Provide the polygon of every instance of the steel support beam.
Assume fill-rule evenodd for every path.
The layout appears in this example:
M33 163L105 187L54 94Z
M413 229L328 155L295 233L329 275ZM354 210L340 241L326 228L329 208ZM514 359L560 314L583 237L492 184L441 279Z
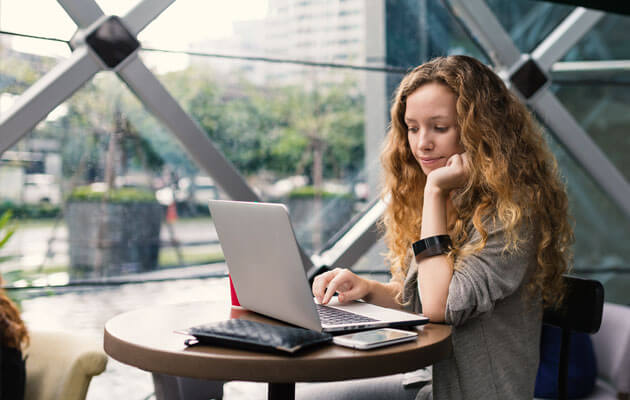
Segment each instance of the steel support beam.
M551 75L553 79L571 80L577 83L581 80L598 79L604 80L617 78L630 80L630 60L608 60L606 61L583 61L557 62L552 65L551 71Z
M11 147L25 135L51 111L68 98L96 73L107 68L97 51L90 48L85 38L107 19L100 8L93 0L58 0L79 28L72 41L75 48L70 58L55 67L20 96L14 105L0 120L0 154ZM135 50L117 65L112 68L157 119L167 126L183 145L197 164L214 179L231 199L246 201L259 201L258 197L235 168L216 148L203 130L180 106L154 75L142 62ZM123 17L124 26L133 38L175 0L143 0ZM301 250L302 260L307 271L313 266L311 259Z
M30 131L53 110L60 104L68 98L98 71L100 67L98 62L86 47L73 51L70 57L56 66L19 96L10 109L0 117L0 154L11 147Z
M143 0L125 15L123 19L131 34L135 36L141 32L148 24L156 18L176 0Z
M92 0L58 0L58 2L61 6L80 29L86 28L104 15L103 12L96 2Z
M315 260L317 264L332 266L352 266L380 239L381 234L378 230L377 225L385 209L386 205L382 200L377 200L364 214L331 248L321 253Z
M585 170L624 212L630 218L630 186L628 182L618 170L606 157L599 148L548 88L547 86L527 101L530 107L541 116L543 120ZM558 60L588 32L602 16L600 12L580 9L578 8L563 21L532 53L531 57L548 73L554 62ZM488 54L492 54L503 62L498 65L501 70L510 70L524 55L514 56L514 47L506 44L504 39L507 35L495 17L481 0L470 2L463 0L449 0L455 10L464 7L463 3L467 4L469 10L473 5L480 8L476 11L461 12L457 15L471 32L480 34L483 39L495 34L501 40L479 40L483 48ZM513 64L504 64L505 61L514 59ZM510 84L509 77L505 77L506 83Z
M554 63L562 58L586 33L592 29L595 24L603 18L605 14L600 11L594 11L583 8L577 8L557 27L553 30L539 46L532 52L532 56L541 68L548 71Z
M532 107L536 113L552 131L576 161L580 164L623 211L630 218L630 186L624 177L593 141L561 103L549 90L540 96Z
M230 198L245 201L260 201L257 196L233 166L212 143L204 131L180 106L149 69L142 62L138 57L136 57L120 69L118 74L121 78L154 116L170 129L188 151L195 162L205 171L212 176L216 183L227 193Z
M460 19L467 29L486 52L496 67L500 69L506 69L517 63L520 59L521 53L509 35L483 0L448 0L447 4L455 16Z

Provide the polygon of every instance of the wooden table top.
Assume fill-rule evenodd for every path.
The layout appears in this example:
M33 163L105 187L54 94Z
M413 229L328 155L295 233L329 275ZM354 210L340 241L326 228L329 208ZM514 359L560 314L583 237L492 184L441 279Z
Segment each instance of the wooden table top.
M282 355L203 345L188 347L183 343L187 336L175 333L174 331L206 323L234 318L240 318L278 324L282 323L240 308L232 308L228 302L198 302L181 304L155 306L123 313L109 320L105 325L104 346L106 353L118 361L150 372L204 379L221 380L241 380L265 382L303 382L332 381L380 376L415 370L446 358L451 354L450 326L438 324L429 324L416 328L419 334L417 341L370 350L356 350L329 344L305 350L294 355Z

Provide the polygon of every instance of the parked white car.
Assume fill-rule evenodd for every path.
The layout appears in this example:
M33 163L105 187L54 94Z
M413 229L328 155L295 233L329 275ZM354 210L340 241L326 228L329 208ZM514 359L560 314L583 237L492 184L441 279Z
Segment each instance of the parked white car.
M181 178L178 182L177 186L175 190L167 186L156 191L156 197L159 202L164 205L169 205L174 201L179 202L190 201L195 204L206 205L209 199L217 199L219 196L219 191L210 177L204 176L197 176L192 180L187 177Z
M57 205L61 203L61 193L60 186L56 181L55 176L50 174L26 174L24 178L23 197L24 203L31 204L47 203Z
M214 184L213 180L207 176L196 176L191 182L190 178L185 177L179 180L178 185L179 189L184 195L183 197L190 199L196 204L207 205L208 200L213 199L217 199L219 196L218 188Z

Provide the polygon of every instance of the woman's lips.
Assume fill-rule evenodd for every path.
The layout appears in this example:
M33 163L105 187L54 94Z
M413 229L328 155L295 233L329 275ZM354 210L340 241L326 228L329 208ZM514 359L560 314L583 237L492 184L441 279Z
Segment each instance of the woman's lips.
M420 160L423 166L424 165L429 166L434 165L440 161L441 159L442 161L442 157L435 157L431 158L427 157L421 157Z

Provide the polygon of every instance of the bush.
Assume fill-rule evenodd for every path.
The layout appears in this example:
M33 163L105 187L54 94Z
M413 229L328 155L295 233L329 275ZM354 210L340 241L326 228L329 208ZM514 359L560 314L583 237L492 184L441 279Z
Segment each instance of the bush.
M305 186L294 190L290 192L288 196L290 199L303 198L312 198L319 194L321 198L352 198L351 194L345 193L336 193L325 191L320 189L316 189L312 186Z
M151 190L132 188L120 188L107 191L94 191L88 186L79 186L73 190L71 194L67 197L67 202L97 202L106 201L112 203L149 203L156 202L155 194Z
M14 218L19 219L29 219L52 218L57 217L60 211L60 207L58 206L47 203L35 204L16 204L10 201L5 201L0 204L0 215L10 211L12 212Z

